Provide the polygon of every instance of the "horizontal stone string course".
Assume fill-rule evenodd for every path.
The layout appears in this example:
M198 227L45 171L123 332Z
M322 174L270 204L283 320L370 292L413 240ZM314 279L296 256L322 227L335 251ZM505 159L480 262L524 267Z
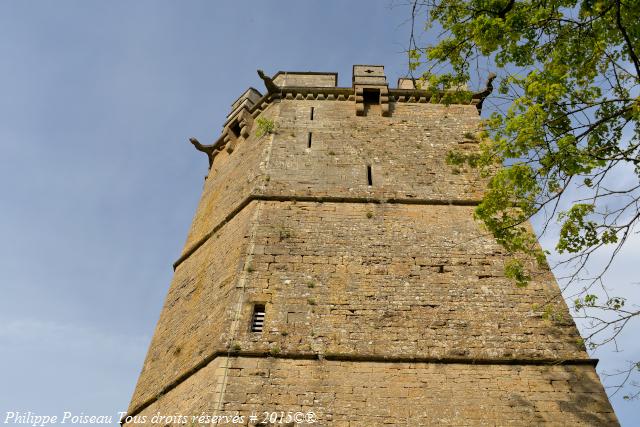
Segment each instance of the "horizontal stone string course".
M270 353L230 352L220 352L213 353L193 368L162 389L158 395L150 399L131 411L128 415L135 416L199 371L207 366L218 358L231 357L236 358L260 358L290 360L310 360L344 362L367 362L391 364L395 363L402 364L415 363L434 364L460 364L483 365L525 365L538 366L585 365L596 366L599 359L587 359L559 360L551 359L546 360L540 359L481 359L471 360L462 358L440 359L419 358L411 359L377 358L373 356L323 355L280 354L276 356Z
M277 201L307 202L326 203L372 203L379 204L386 203L399 204L430 205L472 206L479 204L481 200L450 200L396 199L386 199L388 200L369 198L353 198L322 196L318 197L310 196L285 196L264 194L262 195L253 195L246 198L228 215L219 223L215 225L213 229L191 247L186 250L184 254L174 262L173 267L174 270L187 258L197 250L206 240L210 238L222 227L238 213L254 200Z

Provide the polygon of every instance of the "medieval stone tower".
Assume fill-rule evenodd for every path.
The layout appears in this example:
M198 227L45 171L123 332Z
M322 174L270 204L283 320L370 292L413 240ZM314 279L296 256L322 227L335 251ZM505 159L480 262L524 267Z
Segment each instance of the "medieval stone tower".
M264 76L266 95L250 87L232 106L219 139L207 147L192 139L194 146L208 155L210 169L184 250L174 265L175 274L127 414L148 425L209 425L210 419L159 418L154 416L238 415L237 425L257 425L277 413L282 425L356 426L503 425L618 425L591 360L579 343L579 335L550 271L539 271L528 288L518 288L503 276L504 252L472 218L485 183L473 171L455 170L444 161L451 149L475 150L482 93L475 94L470 104L439 105L439 94L415 89L411 80L400 79L398 88L390 88L382 66L355 65L351 87L337 87L336 73L306 72L279 72L272 78ZM565 318L549 322L536 310L552 300Z

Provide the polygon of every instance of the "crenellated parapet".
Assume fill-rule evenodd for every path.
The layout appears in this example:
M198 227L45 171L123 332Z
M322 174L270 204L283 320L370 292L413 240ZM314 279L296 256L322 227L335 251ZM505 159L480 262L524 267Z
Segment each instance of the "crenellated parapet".
M355 116L364 116L370 114L378 114L384 117L389 117L393 114L395 103L441 103L465 105L474 105L480 110L484 99L492 91L491 78L483 91L475 93L468 92L465 88L455 91L445 91L421 88L416 88L414 79L400 78L396 88L389 88L383 65L353 65L352 87L337 87L338 74L334 72L299 72L279 71L271 78L258 69L258 73L263 80L268 92L264 95L255 88L249 88L232 104L231 110L224 124L222 134L212 145L202 145L206 149L197 148L207 154L211 165L216 156L224 150L230 155L241 141L250 137L255 119L271 104L283 100L330 101L344 101L354 103ZM453 92L461 96L446 99L445 95Z

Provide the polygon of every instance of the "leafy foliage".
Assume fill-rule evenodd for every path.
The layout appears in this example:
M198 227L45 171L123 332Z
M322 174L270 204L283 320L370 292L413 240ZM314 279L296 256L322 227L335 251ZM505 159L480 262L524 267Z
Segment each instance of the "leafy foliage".
M453 165L469 164L491 177L488 189L475 214L502 245L515 256L506 266L506 274L521 286L531 279L522 260L532 256L543 264L545 256L527 225L527 220L536 215L544 217L544 229L557 222L560 227L556 250L567 257L561 264L574 268L570 280L585 278L589 280L582 293L574 302L574 309L592 321L593 333L585 338L593 347L615 340L623 326L640 312L626 309L621 297L600 299L589 290L593 284L601 284L602 275L610 266L611 260L594 276L584 277L586 263L594 252L606 246L612 246L616 255L640 221L640 67L640 0L431 0L413 2L413 20L425 11L427 29L442 31L437 43L424 47L418 45L412 31L409 53L410 72L421 72L420 80L431 88L448 89L467 84L474 72L481 73L480 63L498 74L498 94L493 98L495 107L484 123L479 154L452 152L446 160ZM597 309L606 312L604 316L588 314ZM631 370L640 368L633 363Z
M265 135L275 133L276 129L275 121L262 117L258 117L255 122L256 122L256 130L255 135L259 138Z

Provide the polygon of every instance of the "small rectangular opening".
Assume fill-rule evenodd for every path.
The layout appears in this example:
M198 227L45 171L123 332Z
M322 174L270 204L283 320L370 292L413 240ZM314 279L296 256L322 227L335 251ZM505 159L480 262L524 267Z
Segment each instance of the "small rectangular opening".
M310 120L314 120L314 107L311 107L310 112Z
M367 165L367 175L368 185L371 186L372 186L372 170L370 165Z
M240 136L241 130L240 125L238 121L234 121L234 122L229 128L235 137L235 138L239 138Z
M380 90L378 89L367 88L363 89L363 103L366 105L376 105L380 104Z
M308 148L311 148L312 142L312 132L309 132L308 135Z
M253 306L253 311L251 323L251 332L261 332L263 331L265 315L265 304L257 304Z

